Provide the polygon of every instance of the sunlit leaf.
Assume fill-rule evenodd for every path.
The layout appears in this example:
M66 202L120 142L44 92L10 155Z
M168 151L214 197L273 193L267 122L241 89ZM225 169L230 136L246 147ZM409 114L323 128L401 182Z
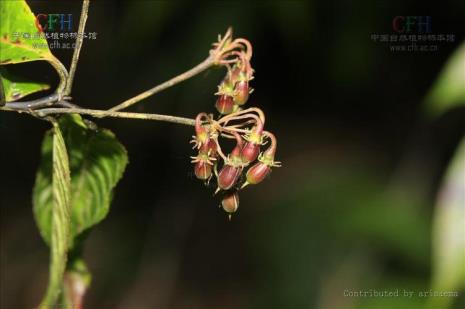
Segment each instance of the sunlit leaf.
M38 36L39 31L36 25L36 19L28 5L24 0L17 0L13 1L0 1L0 64L9 64L40 60L53 57L51 53L45 38Z
M0 82L2 82L3 87L5 95L6 102L14 101L33 93L49 89L50 87L48 84L32 82L32 81L19 77L13 75L8 72L4 67L0 67Z

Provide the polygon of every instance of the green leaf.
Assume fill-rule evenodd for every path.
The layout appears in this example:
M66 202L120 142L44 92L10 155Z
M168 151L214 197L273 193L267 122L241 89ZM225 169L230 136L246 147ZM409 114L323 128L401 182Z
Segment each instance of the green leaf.
M104 129L90 129L79 115L67 115L60 118L59 125L62 130L69 154L72 179L71 184L71 240L70 247L72 247L74 239L80 234L105 218L109 210L113 190L121 177L128 162L127 153L111 131ZM52 207L50 156L50 133L47 133L44 139L42 149L42 161L37 176L33 196L36 221L42 236L46 242L50 244L50 215Z
M0 67L0 82L2 82L3 87L5 95L6 102L9 102L17 100L23 97L36 92L46 90L50 88L49 84L40 83L36 83L23 78L18 77L11 74L3 67Z
M48 287L40 308L49 308L55 304L61 290L63 276L66 266L69 237L70 221L70 174L68 157L64 140L59 126L55 121L54 124L52 141L52 165L53 165L51 189L53 198L51 209L51 222L49 228L51 231L51 252L49 274L49 282Z
M439 193L434 217L433 230L433 276L432 289L438 291L458 291L465 288L465 177L465 137L459 146L449 167ZM435 297L431 299L431 308L447 308L451 305L452 297Z
M37 35L39 32L35 24L36 18L27 4L24 0L17 0L13 1L0 1L0 64L9 64L26 62L40 60L45 60L53 57L48 46L46 39Z
M449 60L440 74L439 77L426 97L425 104L426 113L432 116L436 116L454 107L461 105L465 105L465 41L454 53Z

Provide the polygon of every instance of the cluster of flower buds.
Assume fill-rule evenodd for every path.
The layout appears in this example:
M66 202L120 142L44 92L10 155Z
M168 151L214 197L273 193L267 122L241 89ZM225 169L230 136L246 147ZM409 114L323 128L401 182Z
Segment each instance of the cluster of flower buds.
M271 172L272 167L279 167L281 163L274 160L277 144L276 137L270 132L264 130L265 116L261 109L254 107L244 109L243 106L247 101L252 90L249 86L249 81L253 79L253 70L250 64L252 53L251 44L246 40L241 38L233 40L230 29L224 38L220 37L210 54L216 58L216 64L227 67L227 74L218 87L217 97L215 106L220 115L216 121L212 114L201 113L196 117L195 132L192 142L198 153L192 160L195 176L208 184L214 176L218 187L215 193L221 192L222 196L221 206L231 219L231 214L237 211L239 204L239 191L248 185L254 185L262 182ZM235 143L234 147L227 155L223 152L220 140L226 140L231 138Z
M250 60L245 52L237 52L237 62L232 67L228 65L228 72L226 76L218 87L218 90L216 94L218 97L215 106L218 112L222 115L227 115L233 113L246 103L252 90L249 86L249 81L253 79L253 70L250 64Z

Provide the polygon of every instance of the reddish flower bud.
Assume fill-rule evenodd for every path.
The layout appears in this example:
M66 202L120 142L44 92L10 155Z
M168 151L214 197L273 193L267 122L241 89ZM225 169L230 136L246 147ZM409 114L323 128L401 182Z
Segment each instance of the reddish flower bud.
M242 145L236 145L232 151L231 152L229 157L231 162L235 163L232 165L240 165L240 163L242 163L241 157Z
M256 160L259 154L260 150L260 145L252 142L247 142L241 151L241 158L244 163L247 163L252 162Z
M281 163L274 160L276 149L277 142L275 137L272 133L268 132L264 132L264 136L265 135L271 140L271 144L267 150L261 154L258 158L259 162L257 163L248 170L246 174L246 181L241 188L243 188L249 184L257 184L263 181L267 175L271 172L271 167L280 167Z
M234 101L232 96L226 95L224 94L219 96L216 102L215 106L219 113L224 114L228 114L232 113L235 109L235 106Z
M260 146L262 143L263 124L257 117L257 124L245 138L248 141L243 148L241 152L241 157L244 163L248 163L252 162L256 160L260 152Z
M240 80L235 84L234 91L234 103L241 105L245 104L247 102L249 95L249 85L247 80Z
M210 157L216 158L218 153L217 146L217 145L215 141L216 140L210 139L208 143L208 152L210 156Z
M212 174L212 167L208 162L204 161L197 161L195 165L194 170L196 177L201 180L206 180L210 178Z
M228 76L228 81L234 85L239 79L241 74L241 69L236 63L236 66L235 64L229 73Z
M271 172L271 170L270 166L262 162L258 162L247 171L246 177L247 183L252 184L257 184L263 181L267 175Z
M239 204L239 196L237 192L227 193L223 198L222 203L221 205L224 211L228 213L230 219L231 214L237 211Z
M233 187L236 183L242 171L242 168L237 166L227 165L226 163L221 170L218 175L218 186L220 189L227 190Z
M207 127L203 126L202 123L203 119L208 118L207 114L203 113L199 113L196 118L195 127L195 132L196 134L193 141L190 141L196 145L193 147L200 147L207 142L208 142L209 138L209 133Z
M210 138L203 143L201 145L199 149L199 155L198 157L207 159L212 160L216 159L218 153L217 149L217 145L214 139Z

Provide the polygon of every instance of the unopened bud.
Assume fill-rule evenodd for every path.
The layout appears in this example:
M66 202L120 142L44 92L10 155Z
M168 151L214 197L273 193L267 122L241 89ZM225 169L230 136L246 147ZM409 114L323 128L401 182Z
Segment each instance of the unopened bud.
M260 152L260 145L257 144L252 142L247 142L241 151L241 158L244 163L247 163L252 162L256 160Z
M225 195L223 198L221 206L222 206L223 210L229 214L236 212L239 206L239 196L237 192L233 192Z
M198 179L202 180L206 180L210 178L212 174L212 167L208 162L200 160L201 161L196 162L194 169L195 174Z
M215 106L219 113L223 114L224 115L232 113L235 109L235 104L232 96L231 96L224 94L219 96L216 102Z
M249 95L249 84L247 80L240 80L235 84L234 91L234 103L241 105L245 104L247 102Z
M246 176L246 180L248 184L257 184L261 182L265 179L266 176L270 174L271 170L270 166L262 162L258 162L250 168L247 172Z
M217 147L217 145L214 139L210 139L208 143L208 152L209 156L214 158L217 157L218 152Z
M199 113L196 118L195 127L195 131L196 135L195 138L194 143L199 147L207 142L208 142L209 137L209 133L206 127L202 125L202 119L208 118L208 116L204 113Z
M229 165L224 165L218 175L218 186L220 189L227 190L233 187L236 183L242 171L242 168L237 166Z

